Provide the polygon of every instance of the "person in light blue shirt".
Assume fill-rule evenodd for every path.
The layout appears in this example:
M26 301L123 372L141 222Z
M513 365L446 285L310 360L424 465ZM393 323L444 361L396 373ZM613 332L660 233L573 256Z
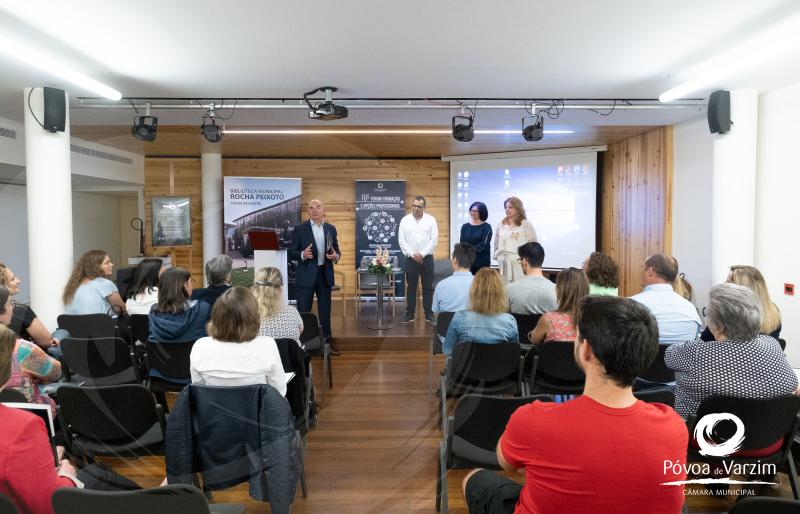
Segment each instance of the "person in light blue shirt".
M106 277L112 276L113 265L107 253L101 250L90 250L82 255L77 262L65 287L62 297L65 307L65 313L73 315L98 314L109 314L112 305L117 313L125 312L125 303L121 298L116 285Z
M481 268L474 277L470 290L469 299L470 309L456 312L449 326L443 346L443 353L448 356L452 354L455 345L466 342L489 344L494 344L519 341L518 329L514 317L508 313L508 298L503 281L497 272L489 268Z
M656 254L649 257L645 262L643 273L644 291L631 297L649 308L657 322L659 330L659 344L672 344L695 339L702 324L696 309L694 305L680 295L674 292L672 285L677 275L677 270L670 257L662 254Z
M468 308L470 287L473 281L473 276L470 270L476 254L474 246L468 243L457 243L454 247L451 262L453 274L438 283L434 292L432 309L434 313L445 312L457 312Z

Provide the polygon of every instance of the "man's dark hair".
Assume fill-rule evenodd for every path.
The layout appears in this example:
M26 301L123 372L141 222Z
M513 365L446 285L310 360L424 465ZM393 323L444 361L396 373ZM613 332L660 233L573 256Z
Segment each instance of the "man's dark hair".
M454 247L452 256L455 258L460 268L470 268L474 262L476 254L474 246L469 243L457 243Z
M545 253L543 247L537 242L529 242L518 247L518 255L526 261L531 267L538 268L542 267L545 257Z
M423 206L426 206L427 202L425 197L421 195L416 195L413 199L413 201L421 201L423 202Z
M486 206L483 202L477 201L471 204L469 208L470 212L473 208L478 211L479 215L479 219L482 221L486 221L488 218L488 210Z
M580 338L587 341L598 360L603 366L608 377L621 387L631 387L636 378L644 373L655 358L658 352L658 327L655 319L647 307L631 299L609 296L586 296L581 300L577 324Z
M663 254L654 254L645 261L645 268L652 268L654 272L658 277L671 284L676 280L677 274L677 268L670 257Z

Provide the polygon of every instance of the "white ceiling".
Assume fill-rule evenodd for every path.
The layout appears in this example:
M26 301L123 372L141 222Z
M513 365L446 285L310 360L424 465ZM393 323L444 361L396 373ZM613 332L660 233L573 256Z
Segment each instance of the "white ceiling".
M339 86L338 97L652 98L689 78L687 71L720 51L800 11L800 2L789 0L603 0L509 0L497 3L480 0L347 0L338 2L243 0L223 2L202 0L80 1L0 0L0 32L56 57L131 97L296 97L320 85ZM67 89L73 98L94 95L0 54L0 117L23 119L22 88L32 85L51 85ZM800 82L799 52L757 64L753 70L691 96L704 99L712 89L750 87L764 91ZM669 124L702 114L697 108L677 111L618 111L606 118L593 113L569 113L547 127L593 124ZM448 124L452 111L352 111L347 124ZM238 111L230 124L286 125L311 123L302 109L287 111ZM130 110L71 109L72 124L129 124ZM523 111L479 112L483 123L517 127ZM171 111L158 113L161 124L200 124L199 112Z

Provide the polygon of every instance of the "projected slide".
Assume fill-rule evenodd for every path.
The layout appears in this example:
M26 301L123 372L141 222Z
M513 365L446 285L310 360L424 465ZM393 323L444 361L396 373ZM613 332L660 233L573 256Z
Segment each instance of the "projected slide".
M495 232L505 215L503 203L507 197L516 196L522 200L528 218L533 224L546 253L545 268L580 267L585 257L595 250L596 216L596 152L586 153L502 159L451 162L451 242L458 242L461 225L469 221L469 206L476 201L485 202L489 212L488 220Z

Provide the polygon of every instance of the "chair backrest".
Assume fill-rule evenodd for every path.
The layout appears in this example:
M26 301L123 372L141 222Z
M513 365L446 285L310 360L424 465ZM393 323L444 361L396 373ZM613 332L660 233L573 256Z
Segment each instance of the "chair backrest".
M19 512L15 505L9 498L4 495L0 493L0 514L19 514Z
M706 415L717 413L731 413L738 417L742 422L745 428L745 437L740 450L760 449L770 446L778 440L787 436L790 445L794 435L789 433L797 428L798 422L797 418L800 411L800 397L792 394L774 398L766 399L737 398L726 396L711 396L704 399L698 408L695 418L699 420ZM733 422L720 421L714 428L714 435L719 437L721 442L731 437L735 431L735 426Z
M292 412L296 419L302 418L306 413L307 404L310 394L307 384L308 368L310 360L308 355L298 344L295 340L288 338L280 338L275 339L282 361L284 372L294 372L296 376L287 383L287 391L285 397L289 402Z
M442 338L446 337L449 326L454 316L455 312L445 311L437 314L436 321L435 333Z
M101 443L110 444L123 444L132 442L153 428L154 424L162 422L153 394L143 386L136 384L94 387L65 384L58 389L59 416L71 436L78 436Z
M653 388L651 389L647 389L636 391L632 394L638 399L648 403L661 403L674 408L675 396L673 390L666 388Z
M146 343L149 337L149 316L141 314L133 314L129 316L130 327L134 342L138 341L143 344Z
M61 488L56 490L52 497L52 502L55 514L82 514L90 512L105 512L119 514L179 514L210 513L209 506L204 494L197 488L187 485L168 485L162 487L130 491L101 491L73 488Z
M147 358L149 369L158 371L162 376L180 380L191 380L190 365L190 355L195 341L165 343L153 342L148 340L146 343L147 353Z
M763 497L752 497L739 500L729 512L729 514L800 514L800 501L787 499Z
M782 338L777 338L777 340L781 348L781 349L785 351L786 345L786 340Z
M65 366L64 372L67 377L76 379L94 385L111 385L135 383L141 382L141 378L129 345L123 339L115 337L80 339L69 337L61 340L62 361Z
M667 383L675 381L675 372L666 366L664 359L665 352L670 345L666 344L659 344L658 353L646 371L640 378L650 382L661 383Z
M18 390L6 388L0 391L0 403L28 403L28 401L24 394Z
M520 407L534 401L553 402L552 397L545 395L537 395L522 397L507 397L467 394L460 398L456 404L453 417L453 434L482 449L493 452L496 448L498 442L505 429L511 415Z
M531 351L535 352L539 359L535 379L540 377L549 381L555 381L574 384L581 383L585 380L585 375L576 364L574 357L574 342L568 341L554 341L545 343L533 348Z
M515 342L492 344L466 342L456 344L453 351L451 367L449 373L452 379L456 381L466 380L474 382L490 383L519 375L521 349L519 344Z
M536 326L542 314L516 314L512 313L512 315L515 319L518 327L519 341L522 343L529 343L528 335Z
M302 312L300 313L303 324L303 331L301 334L301 343L305 343L317 337L321 337L321 330L317 316L313 313L309 312Z
M114 337L116 334L116 325L114 319L104 313L102 314L72 315L60 315L57 319L58 327L67 330L73 338L85 339Z

